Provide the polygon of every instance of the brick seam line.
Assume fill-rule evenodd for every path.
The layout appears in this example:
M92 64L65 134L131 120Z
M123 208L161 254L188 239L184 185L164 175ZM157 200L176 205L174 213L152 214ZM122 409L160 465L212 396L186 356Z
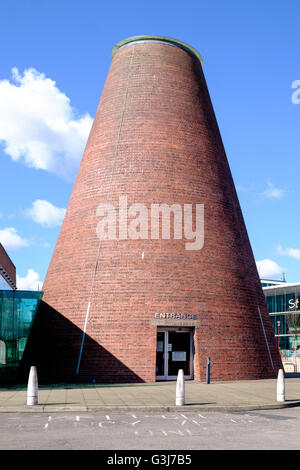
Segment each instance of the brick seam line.
M258 307L258 311L263 332L266 344L269 357L273 370L275 370L274 367L272 358L270 350L269 345L266 334L262 318L259 306Z
M119 144L126 106L128 96L129 84L131 69L135 46L133 44L129 64L127 78L126 90L123 104L123 108L118 133L116 145L115 150L110 182L106 197L106 201L107 203L111 190L112 184L112 180L114 175L116 162L118 154ZM95 279L96 277L98 266L101 249L101 240L99 240L98 249L95 266L91 282L91 286L88 304L87 303L87 308L84 326L81 343L76 371L76 376L79 371L82 354L85 336L91 304L93 295Z

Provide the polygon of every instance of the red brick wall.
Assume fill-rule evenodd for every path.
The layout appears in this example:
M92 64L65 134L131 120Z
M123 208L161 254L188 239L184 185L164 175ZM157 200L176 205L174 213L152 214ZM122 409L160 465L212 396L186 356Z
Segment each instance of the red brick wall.
M225 153L199 61L187 52L174 46L156 43L139 43L120 49L114 56L63 223L43 287L45 301L55 311L53 325L57 345L51 351L62 380L135 381L155 381L156 339L155 313L194 313L201 324L195 331L195 380L205 380L206 356L211 357L211 380L253 379L275 377L281 364L251 248ZM96 209L99 204L109 202L117 206L119 195L128 195L128 205L141 202L149 207L152 203L205 204L205 242L202 250L188 252L185 248L186 240L111 240L99 242L96 233L97 222ZM87 308L90 299L91 305L79 375L75 373ZM260 306L274 367L270 362L258 311Z
M1 243L0 244L0 266L2 266L5 271L9 276L13 282L15 285L16 283L16 269L14 265L5 250Z

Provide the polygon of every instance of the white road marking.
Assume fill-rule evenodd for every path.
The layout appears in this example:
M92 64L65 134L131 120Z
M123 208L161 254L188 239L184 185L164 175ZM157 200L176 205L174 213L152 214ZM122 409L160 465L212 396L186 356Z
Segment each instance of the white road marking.
M107 421L99 422L98 425L99 427L103 427L101 426L105 424L109 425L108 424L112 425L116 423L115 422L110 420L111 421ZM126 424L128 424L127 422Z

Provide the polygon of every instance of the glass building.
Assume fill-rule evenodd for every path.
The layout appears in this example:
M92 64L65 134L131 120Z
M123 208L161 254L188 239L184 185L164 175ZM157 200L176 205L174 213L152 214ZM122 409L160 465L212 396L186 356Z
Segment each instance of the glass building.
M0 290L0 381L13 378L20 363L36 314L42 296L42 292L30 291L6 290Z
M271 319L275 334L282 357L282 359L289 359L294 355L294 351L297 350L297 357L300 357L300 283L288 283L284 281L276 281L262 280L262 285L266 300L267 306Z

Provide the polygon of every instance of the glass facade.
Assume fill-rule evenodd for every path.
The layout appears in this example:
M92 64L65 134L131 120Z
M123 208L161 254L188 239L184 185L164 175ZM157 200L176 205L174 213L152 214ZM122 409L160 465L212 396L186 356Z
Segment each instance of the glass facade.
M11 377L18 366L22 357L37 310L38 306L43 294L43 292L10 290L0 290L0 378L7 377Z
M279 347L282 353L282 357L287 359L293 356L296 348L297 348L297 357L300 357L300 284L286 284L285 285L269 286L263 289L266 299L267 306L272 323L276 339L277 339Z
M286 312L291 311L300 310L300 287L299 292L291 293L282 293L278 292L278 294L272 295L266 297L267 306L270 314L271 313Z

